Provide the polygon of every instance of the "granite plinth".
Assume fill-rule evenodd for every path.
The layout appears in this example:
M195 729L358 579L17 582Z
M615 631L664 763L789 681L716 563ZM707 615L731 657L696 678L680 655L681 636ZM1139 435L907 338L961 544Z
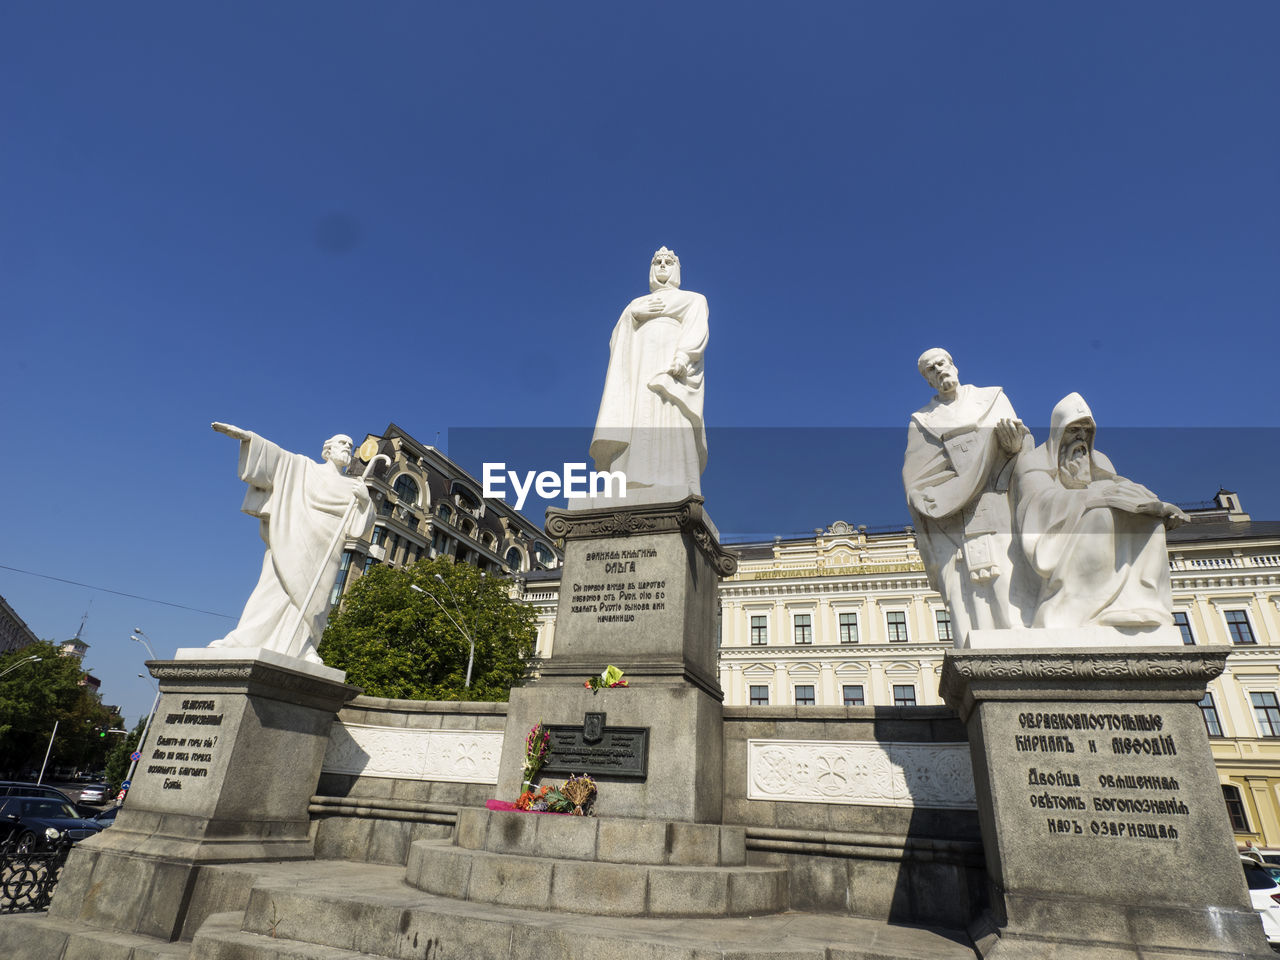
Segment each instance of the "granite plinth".
M553 654L539 670L542 682L581 681L612 663L625 671L630 682L690 682L721 700L716 652L717 582L736 570L736 557L720 547L715 529L703 509L702 497L690 496L679 502L597 509L547 510L546 531L565 540L565 556Z
M721 820L723 780L722 692L717 677L718 580L736 570L736 557L720 547L715 527L705 515L701 497L689 496L677 502L601 509L547 510L546 531L566 542L554 646L535 683L511 692L497 796L515 799L521 788L525 737L534 723L583 727L587 713L605 713L607 727L647 728L647 755L642 775L630 768L626 778L600 774L595 810L599 815L710 823ZM591 692L583 683L611 664L623 670L630 686Z
M608 725L649 728L649 755L645 780L615 780L604 775L596 776L598 791L594 809L599 816L638 817L717 824L721 817L723 781L722 703L693 684L650 684L603 690L595 695L586 688L540 683L512 690L497 787L498 797L513 799L520 794L525 737L534 724L582 725L585 712L606 712ZM565 779L563 774L535 776L535 784Z
M944 662L940 693L967 725L993 909L971 931L983 956L999 960L1051 956L1058 958L1146 958L1166 949L1185 957L1272 956L1247 894L1199 707L1207 682L1223 670L1227 649L1127 646L1105 648L951 652Z
M125 805L112 829L81 843L70 853L49 916L169 940L179 937L199 868L205 864L263 860L309 859L313 856L308 809L320 772L332 722L341 706L360 690L309 671L280 665L260 657L237 660L214 658L147 662L162 694Z

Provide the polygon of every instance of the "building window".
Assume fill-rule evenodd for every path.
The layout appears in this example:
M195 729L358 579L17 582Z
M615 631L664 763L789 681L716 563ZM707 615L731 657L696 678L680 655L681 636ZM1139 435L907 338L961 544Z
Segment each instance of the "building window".
M856 613L841 613L839 616L839 639L841 643L851 644L859 642L857 615Z
M1222 737L1223 735L1219 717L1211 693L1206 691L1205 695L1198 704L1202 713L1209 737Z
M864 690L862 685L851 685L847 684L843 686L843 706L865 706Z
M1232 644L1252 644L1256 643L1246 612L1242 610L1226 610L1224 614Z
M952 623L949 611L943 609L936 611L937 637L939 641L949 642L953 641Z
M553 567L555 562L555 554L544 544L539 542L534 544L534 555L537 562L542 565L549 568Z
M915 686L908 683L907 685L893 685L894 706L916 706Z
M409 506L417 505L419 490L417 483L408 474L403 474L394 482L393 491L402 505Z
M886 616L886 625L889 642L904 643L908 641L905 611L887 611Z
M345 585L353 555L351 551L344 551L341 559L339 571L332 590L330 600L330 606L336 605L341 596Z
M764 706L769 704L769 687L766 685L750 685L750 704L754 706Z
M1277 700L1277 695L1272 692L1252 692L1250 697L1261 736L1266 737L1280 737L1280 704Z
M507 552L505 556L505 561L510 570L517 571L521 570L522 556L518 548L512 547Z
M389 517L393 514L394 506L389 498L383 497L379 503L377 513L380 515Z
M812 623L810 614L795 614L793 620L794 642L797 644L812 644Z
M1180 632L1184 645L1194 645L1195 642L1189 621L1189 615L1185 612L1174 612L1173 616L1174 622Z
M374 545L378 545L382 544L387 533L387 528L380 526L374 526L371 537L371 543Z
M373 566L377 564L377 559L372 556L367 556L363 566L362 574L367 574Z
M767 616L761 615L754 615L750 617L750 643L753 645L763 645L767 644Z
M794 687L796 705L815 705L814 685L798 685Z
M1233 832L1238 833L1248 833L1250 830L1245 808L1238 789L1234 786L1223 784L1222 790Z
M441 503L439 506L437 513L440 518L447 523L451 523L453 514L452 509L446 504Z

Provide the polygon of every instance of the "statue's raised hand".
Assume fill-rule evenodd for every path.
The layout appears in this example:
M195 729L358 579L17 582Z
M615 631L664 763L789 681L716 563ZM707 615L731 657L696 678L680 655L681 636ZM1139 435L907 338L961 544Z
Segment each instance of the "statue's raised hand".
M996 425L995 432L998 443L1007 456L1013 456L1021 451L1023 444L1023 439L1029 432L1020 420L1016 419L1003 418Z
M224 434L241 441L249 440L251 436L250 432L233 425L221 422L213 422L211 425L213 430Z

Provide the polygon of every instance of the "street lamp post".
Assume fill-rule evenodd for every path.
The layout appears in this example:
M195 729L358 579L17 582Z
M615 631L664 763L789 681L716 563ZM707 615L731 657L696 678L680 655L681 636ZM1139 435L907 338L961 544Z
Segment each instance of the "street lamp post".
M469 655L465 683L466 688L470 688L475 645L474 638L449 612L434 594L414 584L410 584L410 589L428 596L441 610L450 621L469 642ZM458 614L462 617L462 612L451 590L449 590ZM434 576L449 589L448 585L438 573Z
M32 655L16 662L0 672L0 677L4 676L21 666L28 663L39 662L43 659L38 656Z
M146 736L156 711L161 694L157 686L157 691L135 751L140 756L146 740ZM135 632L131 634L130 639L140 643L146 648L152 660L156 659L155 653L147 641L143 632L140 628L135 628ZM131 763L124 782L131 784L139 760L134 759ZM148 679L145 675L139 674L139 678Z
M56 720L50 737L44 760L36 783L40 785L43 781L43 777L55 738L58 727L60 721Z

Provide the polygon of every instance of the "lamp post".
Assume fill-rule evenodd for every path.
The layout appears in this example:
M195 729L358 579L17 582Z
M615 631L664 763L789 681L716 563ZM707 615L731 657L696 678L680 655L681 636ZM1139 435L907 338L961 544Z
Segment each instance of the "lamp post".
M441 574L437 573L433 577L444 585L452 598L455 608L459 615L465 619L457 599L449 585L444 579ZM471 645L467 673L466 685L469 689L472 669L472 662L474 658L474 639L471 639ZM473 638L475 631L475 615L473 610L473 616L471 624ZM479 575L482 580L487 576L482 570Z
M135 631L130 635L130 639L143 645L146 649L152 660L157 659L153 649L145 637L146 636L141 628L135 628Z
M38 656L32 655L16 662L0 672L0 677L4 676L21 666L28 663L39 662L43 659Z
M140 756L145 743L147 734L157 708L161 694L157 685L156 693L152 706L148 715L135 751ZM135 628L135 632L129 636L131 640L141 643L147 650L152 660L156 659L154 652L144 636L143 631L139 628ZM132 760L124 782L131 784L139 760ZM140 678L150 679L142 674L137 674Z
M465 683L466 688L470 688L475 644L474 638L449 612L434 594L414 584L410 584L410 589L428 596L441 610L450 621L468 641L470 648ZM453 601L460 618L462 613L455 596ZM435 577L449 589L447 584L440 575L436 573ZM454 594L449 590L452 598Z

